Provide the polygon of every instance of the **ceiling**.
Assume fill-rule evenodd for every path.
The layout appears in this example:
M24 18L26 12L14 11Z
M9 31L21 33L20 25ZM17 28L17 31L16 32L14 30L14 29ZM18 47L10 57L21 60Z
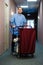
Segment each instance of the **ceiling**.
M28 8L23 10L25 10L25 12L28 12L33 11L31 12L35 11L36 11L36 10L39 6L39 4L40 0L37 0L37 2L27 2L27 0L14 0L17 6L27 6L28 4Z

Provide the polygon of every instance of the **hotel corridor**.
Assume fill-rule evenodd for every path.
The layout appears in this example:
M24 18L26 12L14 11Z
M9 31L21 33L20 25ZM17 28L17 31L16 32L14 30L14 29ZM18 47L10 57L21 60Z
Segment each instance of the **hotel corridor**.
M43 0L0 0L0 65L43 65ZM21 18L20 18L21 15L20 15L20 13L19 14L17 10L18 9L18 7L21 7L23 11L22 11L22 15L24 15L26 19L26 27L24 26L22 28L19 29L22 29L22 34L20 35L22 39L20 40L22 42L22 44L24 44L22 45L22 49L24 49L25 46L27 47L25 48L28 51L29 48L33 50L34 49L35 50L34 56L31 57L31 56L22 56L22 57L19 57L17 55L13 55L11 54L11 47L12 45L11 44L12 44L12 41L14 41L14 39L12 39L13 34L11 32L10 30L11 29L10 22L11 22L11 18L16 12L18 15L20 15L20 16L18 17L19 18L19 20L17 20L17 18L16 18L16 24L15 25L17 24L17 25L19 25L19 23L17 23L17 21L20 21L20 20L22 21L23 20L23 23L24 23L24 20L23 19L21 20ZM30 30L33 30L33 29L35 30L35 34L34 33L32 34L32 32L30 33ZM35 41L36 40L35 44L32 45L33 41ZM23 29L25 29L25 31L23 31ZM33 37L35 40L33 40ZM25 50L22 50L22 51L25 51ZM29 26L31 27L29 28ZM29 30L27 31L27 29ZM30 41L28 42L28 40ZM25 43L23 43L24 41ZM29 44L31 45L29 46ZM15 23L15 20L14 20ZM22 24L20 23L22 25ZM24 34L22 35L22 34ZM28 35L30 35L28 36ZM29 42L31 42L29 43ZM28 32L29 31L29 32ZM36 34L36 35L35 34ZM35 36L34 36L35 35ZM17 38L18 39L18 38ZM23 41L23 42L22 41ZM28 44L28 45L27 44ZM24 45L24 46L23 45ZM31 46L31 47L30 46ZM33 46L33 47L32 47ZM35 46L35 47L34 46ZM34 47L34 48L33 47ZM20 48L21 49L21 48ZM35 49L34 48L35 48Z

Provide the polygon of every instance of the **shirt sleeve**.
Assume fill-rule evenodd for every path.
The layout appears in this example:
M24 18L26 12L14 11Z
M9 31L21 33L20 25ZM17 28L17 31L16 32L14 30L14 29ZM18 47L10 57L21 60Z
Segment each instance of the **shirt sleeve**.
M23 24L26 25L27 23L25 16L23 16Z
M11 26L15 25L15 16L13 15L10 20L10 24Z
M10 31L13 35L13 30L12 26L15 25L15 16L13 15L10 19Z

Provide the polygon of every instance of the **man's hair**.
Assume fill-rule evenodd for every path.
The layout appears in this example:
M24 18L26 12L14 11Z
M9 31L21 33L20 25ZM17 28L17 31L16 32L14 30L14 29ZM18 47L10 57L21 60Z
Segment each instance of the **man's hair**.
M17 7L18 9L20 8L23 9L21 7Z

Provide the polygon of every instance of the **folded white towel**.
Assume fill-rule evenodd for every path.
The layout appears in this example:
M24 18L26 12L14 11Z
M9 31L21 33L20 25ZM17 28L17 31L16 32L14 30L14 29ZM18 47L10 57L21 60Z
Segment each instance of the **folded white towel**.
M14 37L13 42L17 42L18 41L18 37L16 38L15 39Z

